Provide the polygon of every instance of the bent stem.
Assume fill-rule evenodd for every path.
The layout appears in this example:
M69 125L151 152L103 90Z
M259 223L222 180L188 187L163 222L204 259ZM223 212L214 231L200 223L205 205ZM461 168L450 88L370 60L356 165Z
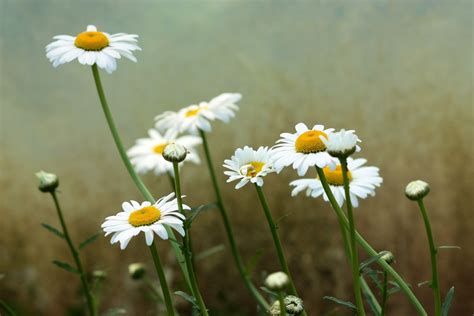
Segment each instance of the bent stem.
M175 313L170 293L164 272L162 266L160 258L156 248L154 240L149 247L152 256L156 271L157 272L165 303L167 310L168 315L173 316L175 315Z
M432 231L429 219L422 198L421 199L417 200L420 210L422 214L427 235L429 244L430 255L431 259L432 273L431 287L433 290L434 295L435 311L436 316L441 316L441 298L440 293L438 272L437 265L437 250L434 243Z
M208 312L198 287L197 281L193 267L193 263L191 257L192 255L190 246L190 242L189 227L185 223L184 227L185 231L183 250L187 268L190 278L191 283L192 291L200 310L202 315L207 316ZM175 192L178 204L178 208L181 214L185 215L184 214L182 199L180 183L179 167L177 162L173 162L174 176L174 182Z
M203 145L207 164L212 183L216 197L218 208L220 212L230 246L232 255L240 275L243 280L245 285L249 291L263 310L268 311L270 306L257 289L252 282L246 270L242 259L238 251L234 236L232 227L226 210L223 201L211 158L206 136L204 131L198 130L203 141Z
M400 287L417 311L419 315L427 316L427 314L423 307L412 291L408 285L394 269L383 259L380 258L375 261L393 278L393 279ZM336 213L343 223L344 227L348 232L349 226L348 220L342 210L338 205L330 189L325 176L321 168L316 167L319 178L322 184L324 190L327 196L332 207ZM369 255L374 257L378 255L378 254L362 236L355 230L355 236L356 240L359 244Z
M120 156L130 176L138 189L146 200L152 203L156 203L150 192L135 171L126 153L126 151L121 140L106 99L100 78L99 72L96 63L92 67L92 71L95 83L102 108L109 127ZM185 261L181 252L178 244L172 242L171 245L181 269L187 285L190 290L190 283L188 273L185 265ZM164 225L167 232L171 239L176 239L173 231L166 225Z
M353 285L355 298L357 309L357 314L361 316L365 316L364 304L363 304L360 286L360 276L359 267L358 252L356 244L355 235L355 225L354 221L352 205L349 188L349 183L347 166L347 162L346 158L340 158L342 172L343 178L346 201L347 211L349 223L349 238L351 253L351 263L353 279Z
M64 237L69 247L75 262L76 267L79 272L80 279L82 284L83 290L86 297L88 309L91 316L97 316L96 305L83 269L79 254L74 245L71 239L65 222L63 217L62 210L60 206L59 201L56 194L56 191L51 191L51 194L54 201L55 206L61 225Z

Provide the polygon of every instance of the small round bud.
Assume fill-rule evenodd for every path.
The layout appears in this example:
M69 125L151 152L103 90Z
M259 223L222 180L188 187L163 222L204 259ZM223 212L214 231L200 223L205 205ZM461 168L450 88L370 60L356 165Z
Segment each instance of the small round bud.
M144 276L146 272L145 265L141 263L133 263L128 266L128 268L129 274L131 278L136 280L140 279Z
M183 146L176 143L169 143L164 149L162 154L164 159L170 162L181 162L185 160L187 153L187 149Z
M428 194L430 190L429 184L425 182L420 180L416 180L411 182L406 186L405 193L408 199L416 201L421 199L428 195Z
M280 302L281 301L277 300L276 301L275 300L271 306L269 311L270 315L279 315L281 314L280 303Z
M288 286L289 282L289 278L287 274L283 272L279 271L281 272L277 272L269 274L266 278L264 283L267 288L271 290L278 291L285 289Z
M107 275L107 272L103 270L94 270L93 273L93 277L97 279L103 280L106 279Z
M299 298L295 296L291 295L284 297L284 302L285 308L287 313L295 315L297 315L301 314L304 310L304 308L303 301Z
M394 254L389 251L381 251L380 254L384 253L383 254L380 258L389 264L393 263L395 260Z
M40 182L38 187L41 192L54 192L57 187L58 187L59 183L58 177L54 174L45 172L46 171L40 171L36 173L36 175Z

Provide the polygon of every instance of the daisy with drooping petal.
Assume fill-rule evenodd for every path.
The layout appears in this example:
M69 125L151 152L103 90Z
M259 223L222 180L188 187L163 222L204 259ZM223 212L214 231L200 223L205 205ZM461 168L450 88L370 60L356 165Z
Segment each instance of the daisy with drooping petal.
M334 132L328 135L328 137L320 136L321 141L326 145L326 150L331 156L336 157L346 157L350 155L355 152L359 152L361 150L357 143L362 141L354 134L355 130L347 130L342 129L342 130L338 132Z
M243 148L238 148L230 159L224 161L224 167L230 170L223 173L230 177L226 182L231 182L236 180L240 180L234 188L238 189L242 187L249 182L254 183L261 187L264 184L263 177L270 173L275 172L273 164L272 150L267 147L261 147L256 150L250 147L246 146Z
M375 195L375 188L380 186L383 181L379 174L379 168L370 166L362 166L366 163L366 159L359 158L355 159L348 157L347 159L349 186L351 201L354 207L358 207L358 198L366 199L366 197ZM345 198L344 185L341 166L339 163L333 171L327 166L322 169L331 190L339 206L343 205ZM316 198L323 194L323 200L328 201L328 199L321 182L318 178L306 178L293 181L289 184L294 187L291 194L295 196L306 189L306 195Z
M182 145L188 150L185 160L197 164L201 163L199 157L194 147L202 143L202 139L196 136L188 135L177 137L177 132L173 130L169 130L166 134L162 135L155 129L148 130L149 138L144 138L138 139L133 147L129 149L127 153L133 166L138 173L145 173L152 171L157 175L165 174L167 172L173 175L173 164L170 162L164 159L163 154L164 149L168 144L175 143Z
M281 137L273 148L275 160L275 165L278 170L287 166L292 165L293 169L297 170L299 176L305 175L309 167L317 166L321 169L329 165L333 170L337 161L326 152L326 146L319 136L327 138L335 129L324 129L324 125L316 125L310 130L304 123L300 123L295 126L296 133L281 133Z
M210 132L212 129L210 122L216 119L220 120L226 123L233 117L238 109L236 103L241 99L241 95L238 93L224 93L207 102L202 102L196 105L191 105L182 109L177 112L172 111L168 111L155 117L156 122L155 126L158 130L162 131L170 129L174 129L181 133L188 132L186 133L197 134L199 130Z
M104 231L106 236L113 234L111 240L111 245L119 241L121 250L126 248L130 240L141 232L145 234L146 245L150 246L153 242L155 234L164 240L168 239L168 234L164 226L167 225L177 231L180 235L184 236L185 232L183 226L183 222L186 218L178 210L177 200L174 196L174 192L162 198L152 205L148 200L140 204L136 201L124 202L122 206L123 211L113 216L109 216L101 226ZM190 210L189 206L183 204L183 209Z
M116 59L120 59L123 56L135 62L138 61L133 54L133 51L142 49L136 44L138 35L133 34L119 33L111 35L107 33L98 31L94 25L88 25L86 31L78 34L77 36L61 35L54 36L55 41L46 46L47 57L52 63L54 67L70 62L76 59L82 64L91 66L95 64L109 73L115 71L117 66Z

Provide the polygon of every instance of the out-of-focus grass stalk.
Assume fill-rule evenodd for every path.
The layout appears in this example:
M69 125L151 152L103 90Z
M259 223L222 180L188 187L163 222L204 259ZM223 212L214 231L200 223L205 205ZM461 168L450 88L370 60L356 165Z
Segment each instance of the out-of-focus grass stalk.
M229 243L230 244L231 252L238 270L248 290L256 300L261 308L266 311L270 310L270 306L257 289L252 282L250 277L245 269L243 261L238 251L233 232L227 212L225 208L215 172L206 136L204 131L198 130L203 141L203 145L206 159L216 198L218 207L222 218Z
M383 274L384 274L382 292L382 308L380 314L382 316L386 315L385 314L387 298L388 298L388 293L387 289L388 283L388 276L386 271L384 271Z
M286 307L284 303L284 293L281 291L279 291L278 294L278 298L280 305L280 315L282 316L286 316Z
M353 285L357 311L358 316L365 316L365 312L360 285L360 274L359 267L358 252L355 237L355 225L354 221L352 204L350 195L349 186L348 172L347 165L347 159L342 157L338 159L340 159L345 192L347 212L349 223L349 238L351 253L351 263L353 279Z
M190 245L190 236L188 232L189 227L186 225L184 225L185 232L183 250L187 268L189 275L191 283L192 291L200 310L201 314L205 316L208 316L208 312L198 286L197 280L193 266L193 263L191 257L192 255ZM181 191L179 169L178 162L173 162L174 178L174 184L175 192L178 204L178 208L181 214L185 216L183 208L182 198Z
M155 242L153 242L149 248L151 252L156 271L157 272L165 303L168 315L170 316L174 316L175 312L170 293L167 282L161 262L159 255L156 249Z
M135 171L127 155L119 135L109 107L105 95L100 78L99 71L95 63L92 67L92 71L95 83L102 108L110 130L121 158L129 174L140 192L141 192L145 199L153 204L155 201L151 194ZM178 244L172 242L171 245L174 251L177 261L181 268L189 290L191 290L191 288L188 271L187 271L184 259ZM166 225L164 225L168 234L172 239L176 239L173 231ZM149 248L153 254L154 242Z
M394 269L383 259L379 258L376 262L389 274L400 287L417 311L419 315L427 316L427 314L423 307L412 291L408 285ZM327 182L326 178L322 169L317 167L316 167L319 178L322 184L324 190L329 200L332 207L336 213L338 217L342 220L344 227L348 232L349 226L348 220L346 216L342 210L338 205ZM371 256L377 256L378 254L362 236L355 230L355 236L356 240L365 251Z

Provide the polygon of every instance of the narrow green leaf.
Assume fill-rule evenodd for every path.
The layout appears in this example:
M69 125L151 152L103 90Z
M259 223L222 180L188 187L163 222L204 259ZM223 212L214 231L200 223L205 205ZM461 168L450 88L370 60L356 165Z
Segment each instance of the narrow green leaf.
M82 242L79 246L79 250L82 250L83 248L97 240L97 238L101 235L98 233L92 235Z
M45 223L43 223L40 225L52 233L59 237L63 239L65 238L63 233L57 229Z
M277 219L275 223L275 227L278 229L280 222L281 222L289 216L292 215L292 212L285 214Z
M451 306L451 305L455 290L454 286L452 287L451 287L446 296L444 301L442 305L442 312L441 310L442 316L448 316L449 310Z
M260 260L263 254L263 250L262 249L258 249L254 256L252 256L246 266L246 270L249 275L252 275L252 273L254 269Z
M329 300L334 302L338 304L349 308L353 310L353 311L357 311L357 309L355 305L352 302L348 301L344 301L331 296L324 296L323 299Z
M121 308L111 308L105 311L105 312L100 315L102 316L108 316L125 315L127 313L125 309Z
M2 300L0 300L0 306L6 311L7 315L11 316L15 316L16 314L14 310L5 302Z
M374 270L369 267L366 267L363 274L367 275L376 285L381 291L383 287L382 282L379 277L380 274L384 274L383 273L382 271Z
M263 286L259 288L264 292L268 294L273 298L277 298L278 297L278 293L275 292L270 290L270 289L267 288Z
M190 303L194 306L199 307L197 304L196 300L193 296L182 291L177 291L173 293L179 296Z
M462 248L458 246L450 246L447 245L443 246L438 246L437 249L456 249L461 250Z
M60 268L61 268L69 272L74 273L80 275L80 272L75 268L68 264L68 263L56 260L55 260L51 262Z
M215 203L209 203L211 204L202 205L191 209L191 215L185 222L186 228L192 227L191 226L192 223L198 215L202 212L212 208L217 208L217 204Z
M388 288L387 295L389 296L394 294L400 291L401 291L401 289L399 285L395 282L393 281L389 281L389 284L393 285L392 286L389 290Z
M374 302L374 298L369 296L370 295L365 295L366 300L369 306L374 314L374 315L379 316L380 316L380 312L377 309ZM365 291L364 294L367 294Z
M420 287L424 285L428 285L428 287L431 283L431 280L426 280L428 281L424 281L417 284L418 287Z
M225 250L225 246L223 244L219 244L219 245L212 247L206 250L201 252L195 256L196 261L198 261L206 258L220 252Z

